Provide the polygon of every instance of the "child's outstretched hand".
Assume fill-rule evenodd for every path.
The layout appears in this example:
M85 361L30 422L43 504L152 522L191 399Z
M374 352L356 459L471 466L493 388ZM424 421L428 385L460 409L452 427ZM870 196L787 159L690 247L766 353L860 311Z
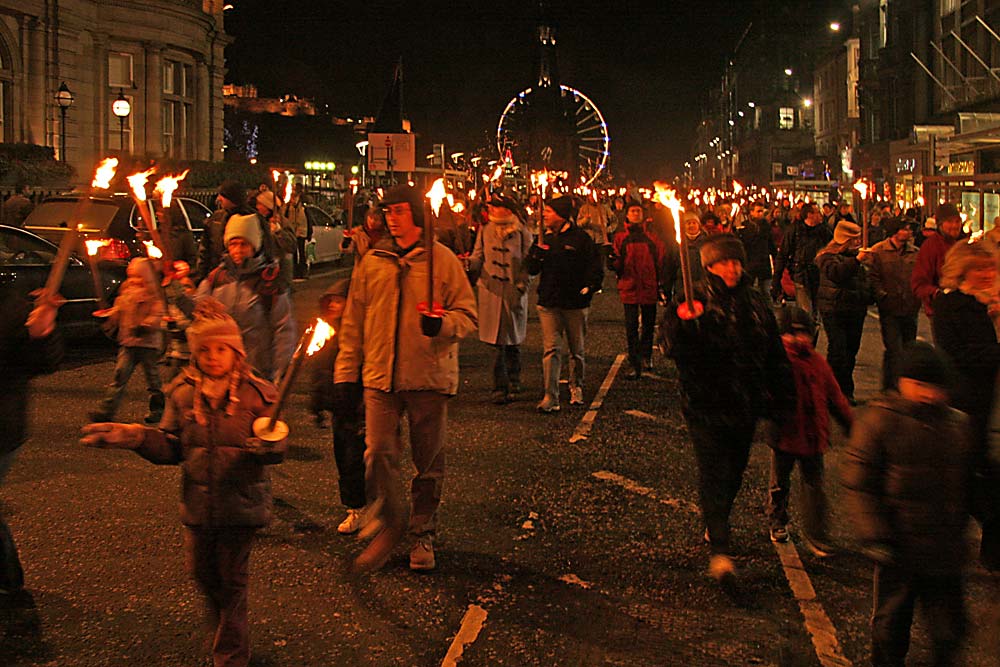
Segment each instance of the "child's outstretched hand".
M81 430L82 436L79 442L84 446L100 448L136 449L143 441L145 428L138 424L128 424L103 422L85 425Z

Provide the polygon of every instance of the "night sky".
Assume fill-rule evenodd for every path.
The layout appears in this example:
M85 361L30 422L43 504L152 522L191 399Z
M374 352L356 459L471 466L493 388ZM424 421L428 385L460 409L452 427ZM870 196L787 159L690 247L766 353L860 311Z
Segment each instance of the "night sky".
M343 116L375 115L388 88L396 61L402 56L404 71L404 107L415 132L457 151L492 145L499 116L511 96L535 83L535 28L539 14L537 0L387 2L378 0L362 3L333 0L231 0L236 9L227 12L226 29L236 40L227 50L228 82L257 84L263 97L294 93L328 103L332 113ZM706 0L691 2L620 0L603 2L554 0L548 3L557 27L558 63L561 82L581 90L595 102L605 116L611 135L612 166L616 175L644 181L677 173L688 156L693 132L710 88L718 86L724 61L751 21L773 20L776 5L806 6L818 25L837 18L837 7L849 5L848 1Z

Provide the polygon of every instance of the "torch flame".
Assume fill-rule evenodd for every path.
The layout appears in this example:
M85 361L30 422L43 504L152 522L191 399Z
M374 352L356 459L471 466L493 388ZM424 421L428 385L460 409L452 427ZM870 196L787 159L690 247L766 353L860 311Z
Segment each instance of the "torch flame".
M172 194L177 188L179 184L188 174L190 170L186 170L178 176L167 176L159 180L155 185L154 193L161 193L161 204L164 209L168 208L171 203Z
M491 181L495 181L500 179L503 175L503 166L498 164L496 168L490 178Z
M680 213L684 210L674 190L662 182L654 182L655 194L655 200L671 211L675 225L675 236L679 246L681 243L681 220Z
M275 169L271 170L272 179L276 187L279 182L281 174L281 172Z
M96 256L101 248L109 244L108 240L88 239L84 241L88 256Z
M284 195L284 199L285 203L290 202L292 193L292 178L287 178Z
M144 203L147 199L145 187L149 176L155 172L155 167L151 169L128 176L127 180L137 200Z
M94 178L91 185L92 188L108 189L117 169L119 163L118 158L106 158L100 162L96 170Z
M311 356L321 350L326 343L335 333L335 329L322 319L318 318L313 328L313 333L306 350L306 355Z
M443 178L438 178L433 184L431 189L425 194L426 198L430 199L432 209L435 216L438 216L440 211L441 205L448 195L447 194Z
M144 240L143 243L146 248L147 253L148 257L155 259L162 258L163 254L161 250L150 240Z
M743 186L738 181L734 180L733 181L733 191L734 195L736 195L740 194L743 190Z
M924 206L925 202L924 197L922 196L918 196L915 202L917 206L922 208Z
M868 191L868 185L864 180L859 180L854 184L854 188L860 195L862 199L866 199Z
M738 202L733 202L731 210L730 217L734 219L739 211L740 207Z
M533 172L530 177L533 188L540 189L541 198L545 198L550 179L550 174L546 169L545 171Z

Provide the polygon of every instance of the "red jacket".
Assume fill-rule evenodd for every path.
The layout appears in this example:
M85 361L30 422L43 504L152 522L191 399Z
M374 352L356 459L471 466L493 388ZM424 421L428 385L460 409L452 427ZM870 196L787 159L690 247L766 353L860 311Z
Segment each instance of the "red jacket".
M956 241L956 239L949 239L938 233L927 237L921 246L911 276L911 288L917 298L923 302L925 312L930 318L933 314L931 301L939 289L940 273L946 253Z
M618 276L617 286L622 304L650 305L658 302L659 290L665 280L664 273L665 249L661 241L654 235L647 233L644 225L640 229L633 231L624 230L617 233L614 238L613 244L612 267Z
M803 345L797 342L788 342L783 339L786 352L792 367L796 392L796 409L794 417L779 425L779 437L774 447L783 452L800 456L813 456L824 453L828 446L830 429L829 423L831 408L835 417L845 430L849 430L853 420L850 406L839 386L827 361L814 350L811 345Z

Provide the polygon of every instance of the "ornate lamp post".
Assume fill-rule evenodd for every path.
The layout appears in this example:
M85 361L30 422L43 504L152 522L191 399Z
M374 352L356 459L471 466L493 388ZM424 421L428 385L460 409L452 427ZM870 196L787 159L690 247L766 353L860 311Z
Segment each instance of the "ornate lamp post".
M112 105L113 114L119 119L120 129L120 148L122 153L125 153L124 136L124 128L125 120L130 114L131 110L131 106L128 100L124 95L124 90L120 88L118 97L114 101Z
M68 109L74 104L74 97L72 93L65 82L62 82L59 87L55 96L55 100L59 107L61 116L60 137L60 159L66 163L66 116Z

